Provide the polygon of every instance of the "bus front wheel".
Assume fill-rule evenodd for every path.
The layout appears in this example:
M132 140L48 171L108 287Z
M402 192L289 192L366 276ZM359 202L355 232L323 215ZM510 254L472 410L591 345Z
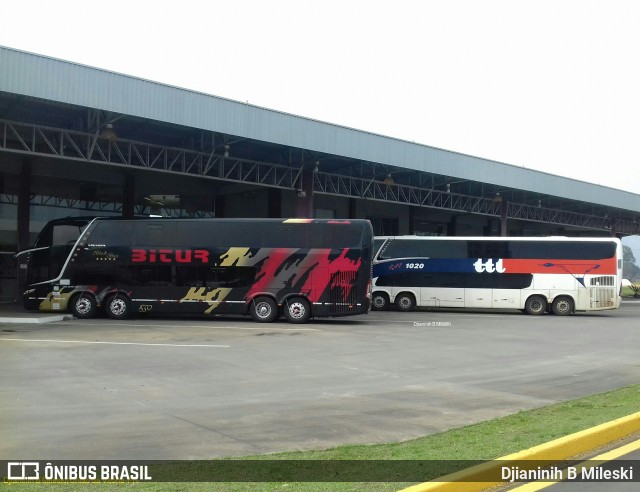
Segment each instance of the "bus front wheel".
M389 300L388 296L384 293L379 292L375 292L372 297L372 309L378 311L386 310L389 304Z
M547 303L546 299L542 296L535 295L528 298L525 304L525 310L527 314L532 315L540 315L547 311Z
M278 314L278 310L276 302L271 297L263 296L255 299L251 302L250 313L254 321L259 322L271 322L275 320Z
M396 308L400 311L407 312L412 311L415 307L416 303L415 299L413 295L409 293L402 293L397 295L395 301Z
M572 299L568 297L564 296L559 296L554 299L551 308L554 315L564 316L572 314L574 310L574 304Z
M306 299L299 297L285 300L285 305L284 314L287 320L292 323L305 323L310 318L311 312L310 306Z
M127 296L123 294L117 294L108 298L108 299L105 305L105 309L108 316L113 319L118 320L125 319L129 318L131 313L130 302Z
M70 310L73 315L74 316L80 319L89 319L94 317L97 307L96 300L92 294L83 293L79 293L72 298L70 305Z

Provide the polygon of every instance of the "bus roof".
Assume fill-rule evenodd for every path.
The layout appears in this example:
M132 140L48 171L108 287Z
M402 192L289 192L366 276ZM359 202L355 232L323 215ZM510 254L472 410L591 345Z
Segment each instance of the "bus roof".
M605 242L609 241L621 243L620 239L612 237L579 237L557 236L533 236L529 237L517 236L429 236L407 235L399 236L375 236L375 239L391 239L395 240L399 239L416 240L452 240L467 241L471 240L482 241L556 241L579 242Z

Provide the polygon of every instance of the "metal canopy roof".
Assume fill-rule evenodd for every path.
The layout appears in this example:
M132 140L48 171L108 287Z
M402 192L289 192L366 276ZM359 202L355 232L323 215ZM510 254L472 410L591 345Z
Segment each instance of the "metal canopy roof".
M546 213L527 212L531 220L548 220L551 208L606 217L608 209L620 219L631 222L640 211L640 195L520 167L427 146L272 110L56 59L0 46L0 121L38 124L40 134L55 130L95 134L109 122L116 127L119 139L167 148L186 149L209 156L209 166L222 155L292 168L319 164L314 183L318 192L358 197L373 192L372 198L416 205L441 207L445 192L466 199L486 199L500 193L508 198L511 207L548 208ZM368 182L381 181L390 173L395 186L388 186L376 196L376 186L367 186ZM261 183L266 185L296 188L298 178L295 172L279 183ZM25 138L22 146L29 148Z

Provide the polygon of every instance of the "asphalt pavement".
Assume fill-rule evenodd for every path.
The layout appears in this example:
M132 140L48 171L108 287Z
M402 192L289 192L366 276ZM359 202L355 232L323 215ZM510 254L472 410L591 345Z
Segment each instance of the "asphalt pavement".
M15 308L0 311L0 459L197 459L333 447L340 444L396 442L637 383L640 379L639 302L629 301L618 310L563 317L548 315L533 317L517 312L422 311L413 313L375 312L362 316L312 321L302 326L282 322L265 325L244 318L221 317L212 319L152 318L123 321L63 319L33 322L33 313L17 313ZM6 321L24 315L24 321Z

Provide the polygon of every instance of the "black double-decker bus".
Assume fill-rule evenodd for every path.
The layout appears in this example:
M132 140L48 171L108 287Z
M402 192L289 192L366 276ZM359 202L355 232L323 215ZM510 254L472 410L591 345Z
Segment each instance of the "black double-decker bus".
M135 219L78 217L54 220L44 227L32 248L17 254L27 254L27 284L24 294L24 308L43 311L68 312L79 318L92 318L102 310L112 319L125 319L136 313L154 314L175 313L208 315L223 314L251 315L257 322L270 322L283 314L290 322L301 323L312 317L342 316L368 313L370 305L373 230L368 220L277 219L176 219L154 218Z

